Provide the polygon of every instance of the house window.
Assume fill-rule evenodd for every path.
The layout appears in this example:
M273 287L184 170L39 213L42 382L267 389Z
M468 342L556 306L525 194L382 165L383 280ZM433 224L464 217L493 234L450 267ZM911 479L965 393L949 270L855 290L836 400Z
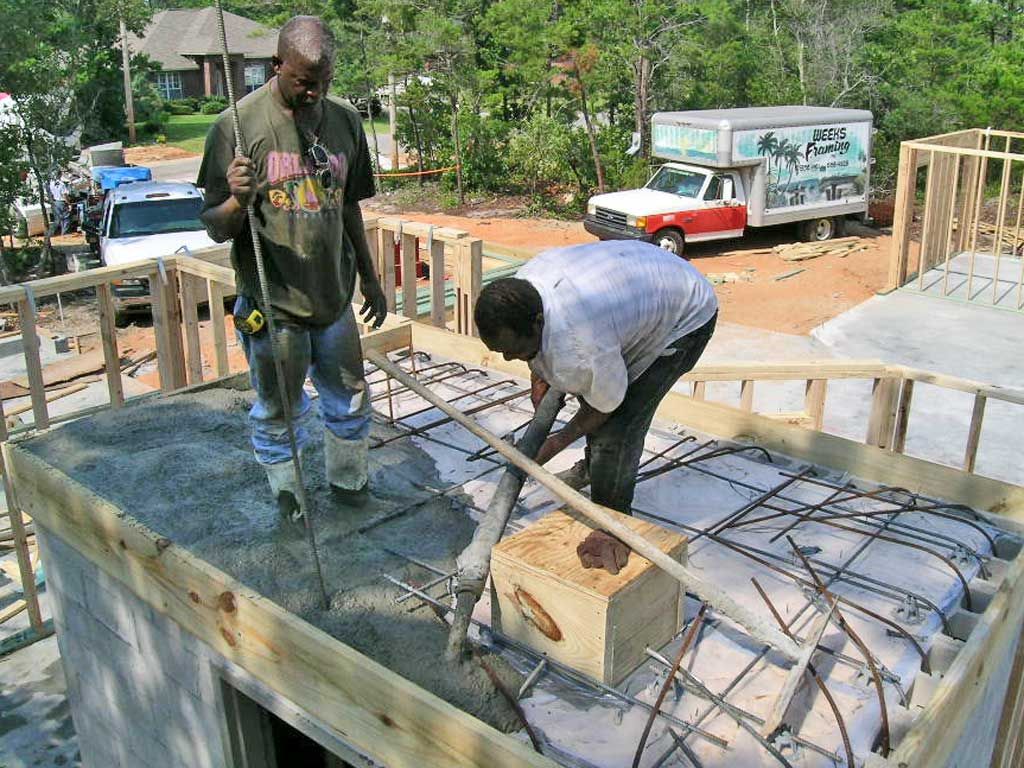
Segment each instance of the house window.
M264 85L266 81L266 72L264 64L246 64L244 71L245 85L246 93L250 93Z
M174 71L157 73L157 77L156 84L161 96L165 100L180 99L184 96L181 76L179 72Z

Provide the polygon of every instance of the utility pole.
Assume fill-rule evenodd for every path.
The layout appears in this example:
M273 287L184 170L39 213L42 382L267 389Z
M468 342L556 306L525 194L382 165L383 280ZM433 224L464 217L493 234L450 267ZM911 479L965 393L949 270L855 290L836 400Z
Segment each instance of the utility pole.
M127 29L123 16L119 19L122 51L122 58L124 85L125 105L129 140L133 145L136 141L135 118L131 83L130 56Z
M399 164L399 158L397 134L397 98L396 79L394 73L388 75L389 93L389 120L391 139L391 170L394 172L398 170Z

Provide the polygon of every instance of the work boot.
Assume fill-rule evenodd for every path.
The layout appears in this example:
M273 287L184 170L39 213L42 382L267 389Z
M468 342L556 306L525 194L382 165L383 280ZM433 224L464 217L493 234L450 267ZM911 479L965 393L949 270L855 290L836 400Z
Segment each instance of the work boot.
M326 429L324 435L324 448L326 468L326 475L335 499L348 506L359 507L364 506L369 499L368 478L368 438L349 440L338 437Z
M590 484L589 463L586 457L578 461L571 467L555 474L558 478L577 491Z
M300 495L297 487L294 463L291 459L287 461L273 464L263 464L267 477L281 517L291 523L301 523L304 513L299 502Z

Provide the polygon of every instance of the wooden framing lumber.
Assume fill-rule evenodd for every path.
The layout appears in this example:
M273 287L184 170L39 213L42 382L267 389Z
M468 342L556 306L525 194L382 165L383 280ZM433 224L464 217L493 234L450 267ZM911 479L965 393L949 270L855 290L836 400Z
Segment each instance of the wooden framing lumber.
M519 741L501 733L447 703L317 629L145 527L124 516L122 511L29 453L7 443L2 453L43 535L58 535L110 576L121 581L144 601L305 711L314 713L358 748L387 766L417 768L427 766L495 768L520 767L554 768L555 764Z
M767 449L845 471L873 482L904 487L910 490L1006 515L1024 521L1024 488L925 460L858 443L838 436L806 429L716 403L697 400L672 390L663 400L656 414L659 418L727 439L756 442ZM412 323L412 341L417 350L438 354L475 366L499 370L523 378L529 378L528 366L520 361L507 361L489 350L477 339L461 336L419 323ZM895 377L902 368L898 366L887 366L883 376ZM997 389L1007 400L1006 390ZM924 381L924 377L914 376L915 380ZM799 378L809 375L804 370ZM914 375L926 373L913 370Z
M27 375L33 408L34 425L38 428L43 430L49 426L49 419L45 396L45 386L40 358L39 345L39 340L36 328L34 308L23 291L22 298L18 301L17 306L22 335L23 349L27 370Z
M222 285L215 280L207 279L207 295L215 353L215 369L217 378L228 375L230 371L227 348L227 343L223 309L225 295Z
M115 319L115 310L112 287L108 284L103 284L96 287L105 372L111 407L118 408L124 405L124 395L120 367L120 360L117 343Z

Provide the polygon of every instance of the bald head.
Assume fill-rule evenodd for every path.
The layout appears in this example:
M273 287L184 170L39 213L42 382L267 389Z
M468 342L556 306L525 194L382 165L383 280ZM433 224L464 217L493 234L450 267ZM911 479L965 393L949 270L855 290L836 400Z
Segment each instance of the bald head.
M334 71L335 43L333 34L320 18L312 16L295 16L282 27L278 39L277 55L273 59L273 65L276 76L276 90L285 106L300 116L309 112L329 90Z
M333 65L335 54L335 40L330 28L317 16L295 16L288 20L281 29L278 37L277 58L283 62L297 60L314 65Z

